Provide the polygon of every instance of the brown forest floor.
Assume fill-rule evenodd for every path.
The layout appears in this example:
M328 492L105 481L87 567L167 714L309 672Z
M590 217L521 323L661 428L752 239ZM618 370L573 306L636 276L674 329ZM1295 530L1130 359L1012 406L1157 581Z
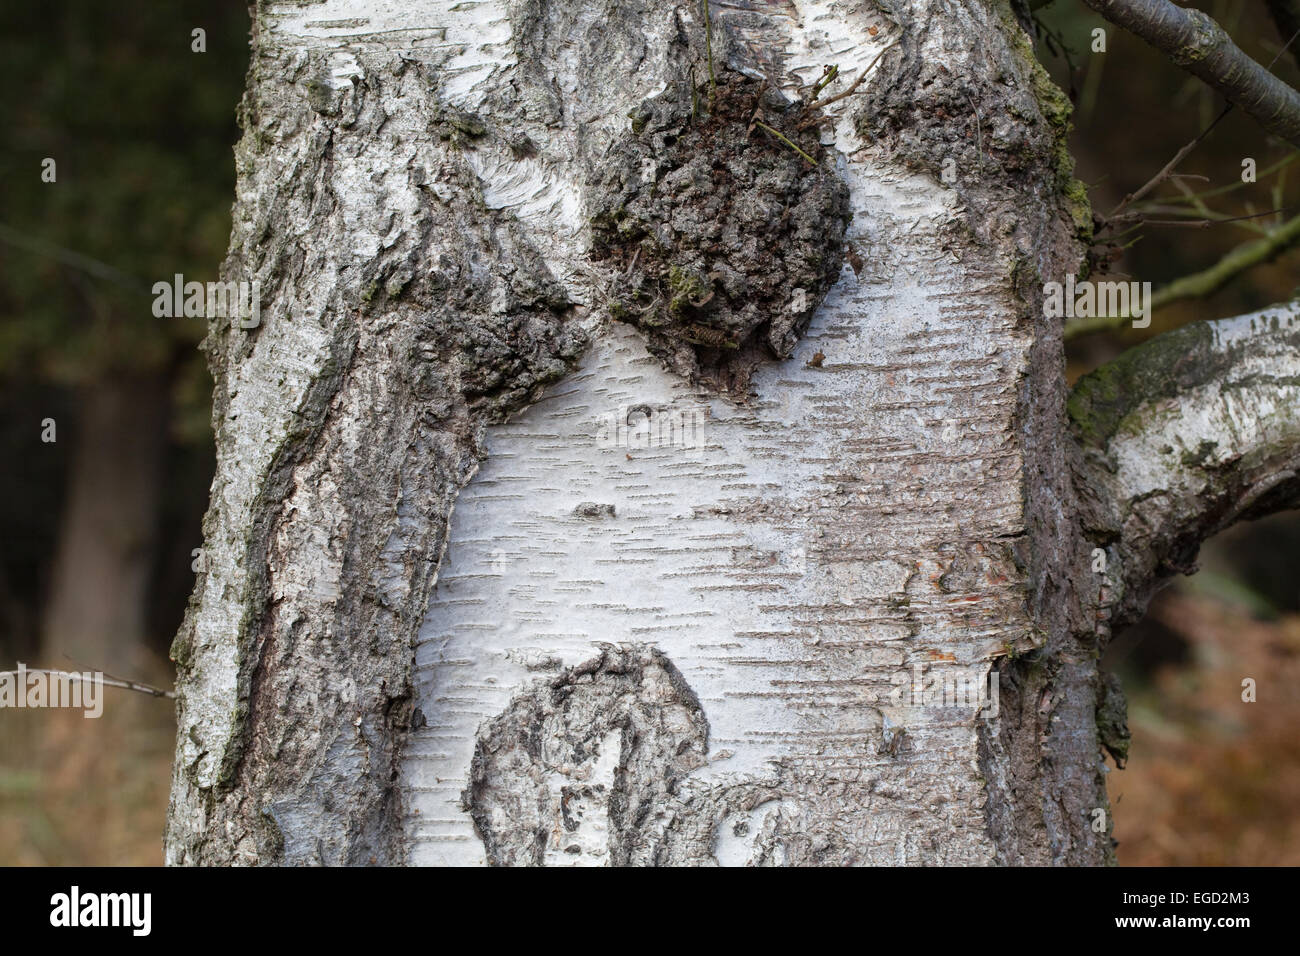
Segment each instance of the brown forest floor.
M1300 865L1300 672L1300 614L1265 622L1213 600L1172 592L1154 601L1147 616L1187 640L1189 659L1157 668L1148 684L1126 688L1133 738L1127 770L1112 770L1108 777L1120 866L1189 865ZM1242 702L1242 679L1256 680L1256 703Z
M31 711L6 709L0 716L0 865L162 865L162 839L175 731L174 701L105 687L103 716L88 720L78 711ZM153 679L156 685L170 685L163 663L159 662ZM132 676L151 679L135 671Z

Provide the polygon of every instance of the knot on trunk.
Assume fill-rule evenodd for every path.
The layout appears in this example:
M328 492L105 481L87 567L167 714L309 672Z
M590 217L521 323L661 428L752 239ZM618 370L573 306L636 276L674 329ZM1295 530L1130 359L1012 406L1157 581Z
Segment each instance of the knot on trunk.
M739 397L746 393L751 373L765 355L788 359L815 310L839 275L845 256L844 234L850 220L848 188L834 169L834 151L823 146L800 104L788 102L778 91L736 72L723 71L714 84L677 84L633 110L631 131L615 143L592 174L588 194L594 258L609 265L613 274L604 304L613 318L634 324L647 334L649 349L674 370L706 386Z

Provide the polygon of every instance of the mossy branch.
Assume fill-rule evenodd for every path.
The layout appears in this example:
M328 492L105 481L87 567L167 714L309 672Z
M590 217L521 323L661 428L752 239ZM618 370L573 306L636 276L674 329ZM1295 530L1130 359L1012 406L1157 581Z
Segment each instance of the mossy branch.
M1192 571L1200 543L1232 524L1300 505L1300 305L1289 303L1229 319L1193 323L1148 341L1078 380L1067 403L1072 441L1071 458L1084 526L1092 539L1115 549L1111 623L1116 629L1139 618L1159 581L1175 573Z
M825 68L824 74L815 85L813 91L810 101L815 101L823 89L837 78L839 70L838 65L832 65Z

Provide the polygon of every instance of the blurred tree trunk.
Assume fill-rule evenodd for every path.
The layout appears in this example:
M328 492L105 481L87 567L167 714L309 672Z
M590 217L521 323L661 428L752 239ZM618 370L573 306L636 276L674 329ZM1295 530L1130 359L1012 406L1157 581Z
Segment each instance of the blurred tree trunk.
M695 4L556 2L352 4L347 20L323 21L318 8L262 4L255 29L228 278L260 280L263 324L251 332L214 322L209 337L218 461L205 528L206 565L173 650L180 672L179 730L167 849L171 863L1103 863L1112 856L1101 751L1116 703L1097 669L1114 588L1093 569L1095 547L1144 571L1126 582L1125 609L1139 602L1156 571L1125 551L1120 489L1098 483L1067 431L1060 322L1043 318L1043 283L1076 271L1091 219L1065 150L1069 104L1044 75L1010 4L835 0L813 10L781 2L715 7L708 25ZM697 111L710 109L709 75L762 77L797 98L834 63L841 93L893 42L866 84L826 108L824 163L844 180L853 214L845 266L792 359L761 362L741 402L667 369L608 305L625 272L594 261L589 218L600 164L648 122L641 104L694 74ZM999 707L912 700L911 679L998 678ZM699 444L627 442L621 428L638 416L700 412ZM1104 459L1112 429L1088 431Z
M86 668L130 672L146 637L150 575L157 536L162 456L166 444L169 396L165 378L110 378L85 387L82 396L78 421L60 424L59 441L73 440L71 469L44 619L42 656L49 666Z

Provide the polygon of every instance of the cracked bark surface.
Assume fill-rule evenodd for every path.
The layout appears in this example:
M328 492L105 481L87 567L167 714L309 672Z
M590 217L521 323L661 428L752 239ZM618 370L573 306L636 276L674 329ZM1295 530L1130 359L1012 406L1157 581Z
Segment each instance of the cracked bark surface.
M392 821L398 752L412 713L410 644L427 600L455 493L476 468L484 429L563 374L583 345L564 291L514 219L490 212L442 108L440 79L421 64L386 56L330 56L258 43L242 113L245 136L237 151L241 190L226 275L259 281L277 321L252 331L216 326L204 343L217 384L213 417L219 456L205 528L205 570L173 647L184 691L168 843L171 862L361 863L392 858L399 843ZM316 826L321 813L338 815L330 828Z
M1097 710L1114 711L1095 665L1105 638L1089 563L1098 534L1123 535L1113 479L1067 439L1060 325L1041 316L1041 283L1075 269L1090 219L1064 147L1069 105L1044 75L1009 4L922 0L738 3L712 9L713 55L720 68L764 80L792 101L834 61L849 79L895 40L860 93L832 105L818 135L848 193L845 265L787 360L770 355L754 367L745 395L725 395L664 365L640 330L610 314L608 290L624 275L593 254L593 176L646 100L708 68L700 7L657 0L381 4L368 0L260 4L243 121L234 233L223 278L262 281L260 328L213 327L206 344L214 376L218 466L205 527L205 566L177 641L180 728L167 842L169 863L969 864L1106 862L1111 843L1091 830L1092 810L1105 804ZM896 697L897 676L920 666L1000 677L999 716L987 720L974 705L912 706ZM676 415L692 420L692 442L630 442L626 427Z

